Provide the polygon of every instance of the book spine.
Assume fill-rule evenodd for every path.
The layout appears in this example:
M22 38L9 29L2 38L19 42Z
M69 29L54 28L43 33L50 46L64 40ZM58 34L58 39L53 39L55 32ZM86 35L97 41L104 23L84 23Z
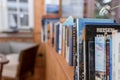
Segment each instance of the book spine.
M66 43L65 41L66 45L65 43L65 48L66 60L68 64L69 62L69 28L70 27L66 26Z
M114 41L112 42L116 45L112 46L115 48L115 54L114 52L115 58L114 56L115 60L115 68L114 66L115 70L114 68L115 72L115 80L120 80L120 33L118 32L116 33L114 39L115 37L115 43Z
M41 37L42 41L41 39L42 43L46 43L47 41L48 31L47 33L48 29L47 26L47 22L43 20L42 22L43 24L41 31L42 36Z
M63 26L62 29L62 55L65 59L65 26Z
M58 45L59 35L58 37L59 33L59 25L56 25L56 45L55 49L56 47L56 52L58 52Z
M115 56L116 54L116 35L117 31L115 29L112 33L112 72L111 70L112 74L112 80L117 80L116 77L116 69L117 71L116 66Z
M58 46L58 50L57 50L60 55L62 51L62 24L60 22L58 29L58 44L57 42Z
M105 49L105 38L103 37L95 37L95 80L101 79L102 80L106 80L106 73L105 75L106 71L106 59L105 52L106 54Z
M56 29L57 31L56 26L55 24L54 29L54 45L56 48L56 33L57 35L56 31L57 33Z
M73 30L73 26L68 26L68 41L69 53L68 52L69 56L68 54L69 61L70 62L68 62L70 66L73 66L73 35L72 34Z
M112 38L110 38L110 79L108 80L112 80Z
M79 67L82 67L83 69L82 71L83 73L81 75L83 75L83 77L82 80L87 80L87 76L86 76L87 74L86 74L86 71L87 71L86 69L87 69L86 63L88 63L86 61L87 58L86 58L86 48L87 46L86 46L86 30L85 29L83 30L83 41L80 41L80 43L82 47L82 50L83 51L82 54L79 55L82 57L83 60L83 63L82 63L83 65ZM81 55L82 55L82 56Z
M54 27L55 27L53 22L52 27L52 46L54 46Z
M73 66L76 66L77 65L76 60L76 49L77 51L76 47L77 49L76 44L77 46L76 39L76 26L73 26L72 29L72 51L73 57L72 55L73 59Z
M106 80L109 80L110 78L110 44L109 39L106 39Z
M89 61L89 70L87 71L89 76L89 80L95 80L95 49L94 44L95 46L94 41L95 40L91 41L88 41L88 54L89 58L88 56L89 59L88 63Z
M79 58L79 80L84 80L84 62L83 49L83 43L82 41L79 45L79 55L80 53Z

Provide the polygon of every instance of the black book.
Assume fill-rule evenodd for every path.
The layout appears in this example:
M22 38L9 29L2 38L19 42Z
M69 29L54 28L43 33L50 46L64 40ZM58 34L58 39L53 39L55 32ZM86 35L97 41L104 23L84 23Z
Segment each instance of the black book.
M113 30L118 30L119 32L120 28L120 25L116 24L99 24L95 25L86 25L84 31L85 29L84 34L84 38L85 36L84 41L85 42L84 45L85 46L83 50L85 51L83 51L84 53L84 58L85 72L84 71L86 79L87 80L95 80L95 57L94 42L94 38L96 37L105 36L107 38L111 37L111 35ZM105 77L106 79L106 76Z
M89 74L88 72L89 76L89 80L95 80L95 75L94 77L95 73L95 61L94 63L95 59L95 52L94 48L95 50L95 45L94 41L88 41L88 50L89 64L89 72L88 70Z

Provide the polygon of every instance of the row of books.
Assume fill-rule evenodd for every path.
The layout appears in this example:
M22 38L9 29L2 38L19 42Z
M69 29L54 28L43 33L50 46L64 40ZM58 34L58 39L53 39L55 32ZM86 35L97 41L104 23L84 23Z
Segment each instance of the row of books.
M120 79L115 79L111 77L114 76L114 71L113 66L116 65L114 61L115 57L113 57L113 55L114 51L110 51L116 46L109 46L112 44L109 42L116 43L113 41L114 36L112 36L112 32L115 30L119 30L120 29L120 25L116 24L98 24L100 25L96 24L98 25L86 25L84 30L85 32L83 34L84 37L82 42L83 46L82 44L82 49L80 50L84 51L80 54L79 53L80 58L85 58L81 60L80 63L79 67L83 66L81 67L83 68L79 68L80 76L79 74L79 79L82 80L80 79L89 80L118 80ZM117 55L120 53L115 53L115 55ZM116 68L118 67L117 65ZM119 38L118 36L117 38ZM119 48L118 46L117 48ZM118 72L117 74L119 74Z
M120 37L119 33L120 25L117 23L115 23L114 19L99 19L81 18L74 18L70 17L63 23L59 22L53 23L48 24L48 29L47 33L48 35L48 39L50 39L50 41L55 48L58 54L62 55L66 60L69 66L74 66L74 80L119 80L119 64L120 60L119 53L119 44L120 40L118 38Z
M63 56L68 64L68 65L73 66L73 61L75 61L71 58L73 58L73 53L76 54L76 50L75 50L76 48L72 48L72 46L75 46L76 47L76 43L73 42L76 42L76 28L73 23L73 25L63 25L63 23L59 22L52 22L48 24L47 27L46 32L47 36L47 40L46 41L50 42L55 49L57 53Z

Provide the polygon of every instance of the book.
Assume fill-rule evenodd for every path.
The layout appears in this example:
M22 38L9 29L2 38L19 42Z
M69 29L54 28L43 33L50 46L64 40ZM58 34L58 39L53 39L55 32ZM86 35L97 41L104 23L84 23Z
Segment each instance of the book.
M65 27L62 27L62 55L65 59Z
M58 50L57 50L60 55L62 51L62 24L60 22L58 29Z
M46 23L42 26L41 33L41 42L44 43L42 42L47 42L47 35L48 37L47 33L48 29L47 31L48 27L47 29L47 23Z
M110 71L109 75L110 73L109 77L110 75L109 80L112 80L112 55L113 57L112 50L112 38L109 39L110 45Z
M95 80L99 80L98 79L102 80L106 80L106 58L105 45L105 37L95 37Z
M55 48L59 55L60 53L61 55L62 49L62 24L59 22L58 21L55 25Z
M84 49L83 48L84 52L83 50L84 63L83 61L84 65L84 77L86 77L86 79L85 80L90 78L90 74L92 74L90 71L90 67L91 69L90 65L90 61L89 63L90 59L90 55L92 54L89 54L89 50L87 49L89 49L88 44L89 41L94 41L94 37L101 37L105 36L105 38L111 38L112 31L116 30L120 30L120 25L116 24L99 24L95 25L86 25L84 31L84 37L85 37L83 41L84 43L83 47ZM93 76L95 76L94 74ZM94 68L94 65L93 66Z
M107 39L106 40L106 80L110 80L110 42L109 38Z
M95 80L95 75L94 77L95 73L95 61L94 63L95 59L95 41L88 41L88 50L89 54L88 52L89 58L89 66L90 64L89 73L89 80Z
M69 16L63 24L63 26L67 27L65 28L66 30L66 36L67 34L66 38L67 40L66 41L67 45L67 49L65 50L68 51L64 54L66 54L66 59L69 65L71 66L75 65L75 60L76 54L75 56L76 52L76 28L74 20L70 15L70 18Z
M119 39L117 35L117 30L114 30L112 33L112 75L109 76L112 76L111 80L120 80L116 78L118 78L118 74L117 76L118 72L117 74L118 68L116 67L118 67L117 63L118 65L118 60L117 60L119 56L118 55L119 51L118 53L118 45L119 45L118 41Z
M77 57L82 59L86 59L84 58L83 52L85 52L84 50L81 52L80 46L81 46L81 44L83 44L84 43L84 41L82 41L83 40L83 32L85 31L83 30L84 28L87 24L103 24L104 23L104 24L107 24L107 23L110 24L110 23L114 23L114 19L90 19L90 18L79 18L77 19ZM84 67L85 67L85 64L83 64L84 62L82 62L78 64L83 64L83 67L82 68L78 68L81 69L81 70L78 71L83 71L83 72L79 73L79 75L84 73L84 77L83 78L85 77L85 74L86 72L85 71L86 69ZM82 66L82 65L79 65L78 67ZM82 68L84 68L83 70ZM84 60L81 60L84 61ZM85 45L85 44L84 45ZM83 48L84 49L84 48ZM79 62L79 61L78 61ZM80 79L81 80L81 79Z
M71 26L66 26L67 28L67 48L66 52L67 50L66 55L66 59L67 61L70 66L73 66L73 59L74 55L72 55L76 53L75 48L76 46L74 42L72 41L75 41L75 36L76 38L75 33L75 27ZM74 44L74 48L73 46Z

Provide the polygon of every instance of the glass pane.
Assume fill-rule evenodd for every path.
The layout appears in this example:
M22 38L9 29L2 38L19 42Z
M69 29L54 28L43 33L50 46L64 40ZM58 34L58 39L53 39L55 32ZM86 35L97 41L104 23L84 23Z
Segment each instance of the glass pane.
M17 11L17 8L15 7L8 7L8 11Z
M7 0L10 1L17 1L15 0Z
M20 12L28 12L28 3L20 3Z
M8 14L8 19L9 27L12 28L16 28L17 26L17 14Z
M20 26L28 26L28 22L29 18L28 20L28 14L25 14L21 13L20 16Z
M77 17L81 17L82 18L84 14L83 15L84 11L83 13L84 9L84 0L66 0L64 1L66 2L62 1L62 17L66 17L70 16Z
M17 11L17 2L8 2L7 5L8 3L7 7L8 5L8 11Z
M59 0L45 0L45 4L46 8L45 6L46 10L45 8L47 14L51 13L49 14L53 13L52 14L56 13L54 14L59 13Z
M28 2L28 0L20 0L20 2Z

